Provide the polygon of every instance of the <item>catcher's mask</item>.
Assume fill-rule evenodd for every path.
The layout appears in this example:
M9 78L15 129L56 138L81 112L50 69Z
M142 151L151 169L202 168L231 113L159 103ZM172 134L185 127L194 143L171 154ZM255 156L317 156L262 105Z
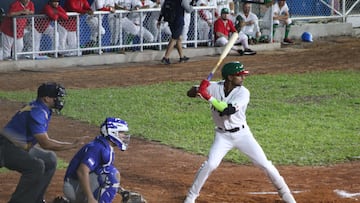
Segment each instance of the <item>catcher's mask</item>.
M125 133L129 131L128 125L127 122L119 118L110 117L106 118L100 128L100 134L116 145L120 150L124 151L126 150L130 140L130 135L126 134Z
M64 98L66 94L65 88L60 84L53 82L42 83L38 88L37 94L37 98L45 97L47 96L52 98L56 98L54 100L54 109L55 109L60 112L64 106L65 101Z

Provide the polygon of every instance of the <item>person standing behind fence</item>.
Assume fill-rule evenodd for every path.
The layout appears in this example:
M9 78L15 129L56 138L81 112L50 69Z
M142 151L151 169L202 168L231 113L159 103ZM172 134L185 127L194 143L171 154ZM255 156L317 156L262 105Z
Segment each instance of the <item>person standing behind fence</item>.
M76 49L78 44L77 33L77 25L76 16L69 16L69 19L65 21L66 20L60 20L59 23L60 24L59 29L59 35L64 37L60 40L59 45L59 49L61 50ZM84 15L93 15L93 11L90 6L87 0L66 0L65 3L65 10L68 12L75 12ZM72 56L77 55L77 51L73 51L69 52L64 52L66 57L67 56Z
M250 42L252 43L256 43L258 42L260 37L261 37L260 27L259 26L258 19L257 15L252 12L251 11L251 3L244 3L242 7L242 12L239 13L239 16L243 19L245 24L244 25L241 30L243 32L248 36Z
M68 16L66 12L59 4L59 0L51 0L44 6L43 11L43 13L49 17L43 18L35 18L35 22L34 27L35 25L34 36L34 47L36 52L41 50L40 49L40 43L42 35L45 34L49 35L53 43L53 49L57 48L59 43L59 35L57 31L55 33L54 27L50 25L51 21L66 20L68 20ZM62 38L63 36L64 35L60 36Z
M185 56L184 56L182 48L182 38L181 36L183 31L184 23L184 12L188 12L189 13L193 11L193 9L188 0L165 0L164 4L162 6L158 20L159 25L165 15L168 15L164 12L166 12L165 5L167 1L173 1L174 6L173 4L172 8L174 13L174 19L171 20L171 22L168 21L170 29L172 34L171 39L170 39L164 56L161 61L162 63L167 65L171 64L169 57L174 47L175 46L176 46L179 56L180 57L179 62L185 62L189 60L189 58Z
M21 52L24 47L23 37L24 37L25 28L28 22L26 15L30 15L34 14L35 9L34 4L31 0L15 0L10 6L8 12L6 16L1 24L1 30L3 34L2 36L3 46L3 56L4 60L11 60L11 52L13 48L14 44L16 44L16 52ZM16 20L16 39L14 39L13 26L13 17L17 17ZM23 16L25 17L18 17Z
M205 9L201 9L200 11L199 9L198 22L198 35L199 40L209 40L209 34L211 34L210 31L213 25L215 18L213 15L213 10ZM208 6L206 7L212 6L216 7L216 1L214 0L200 0L197 2L197 6Z

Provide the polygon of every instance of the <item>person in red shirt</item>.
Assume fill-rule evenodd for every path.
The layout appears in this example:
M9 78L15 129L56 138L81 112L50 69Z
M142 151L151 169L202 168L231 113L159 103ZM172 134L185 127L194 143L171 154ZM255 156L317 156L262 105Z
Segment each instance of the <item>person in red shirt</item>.
M34 41L35 51L39 51L40 49L40 41L43 34L49 35L55 47L53 48L58 47L59 39L60 37L62 41L63 35L58 36L58 32L55 32L54 27L50 25L51 21L53 21L64 20L64 21L68 20L68 16L66 12L59 4L59 0L50 0L48 4L47 3L43 9L43 13L47 15L49 17L42 18L44 17L36 18L35 17L35 22L34 27L35 25L34 36ZM54 39L55 36L55 41Z
M58 29L59 33L59 36L61 36L64 38L59 39L59 50L77 49L79 45L75 42L78 42L77 37L77 25L76 16L72 15L73 16L69 16L68 20L59 20L59 25ZM66 0L65 5L64 7L67 12L75 12L81 14L86 14L90 15L94 14L87 0ZM81 54L75 51L69 51L71 52L62 53L66 56L70 56L79 55Z
M232 21L228 19L228 16L230 12L228 8L223 8L221 11L221 17L216 20L214 24L214 26L215 46L225 46L228 42L230 35L230 33L234 33L237 32L237 31ZM240 30L239 35L239 36L235 43L236 44L240 44L243 46L244 50L239 49L235 47L232 48L237 51L240 55L252 55L256 54L256 52L250 49L248 43L248 37L241 31Z
M32 1L28 0L15 0L10 6L7 14L1 24L1 30L3 34L3 57L6 61L11 59L11 52L15 42L16 44L16 52L20 52L23 50L24 46L23 38L26 26L28 22L28 18L24 15L30 15L34 14L35 9ZM16 40L14 39L13 24L13 17L17 17L16 20ZM18 17L23 16L25 17Z

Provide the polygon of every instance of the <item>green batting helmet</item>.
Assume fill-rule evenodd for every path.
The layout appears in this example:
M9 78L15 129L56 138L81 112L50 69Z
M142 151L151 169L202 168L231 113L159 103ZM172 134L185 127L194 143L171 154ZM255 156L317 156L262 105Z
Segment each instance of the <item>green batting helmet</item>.
M244 65L241 63L237 61L233 61L235 62L230 62L225 64L222 69L222 75L223 79L227 79L227 76L232 75L245 75L249 73L246 69L245 71Z

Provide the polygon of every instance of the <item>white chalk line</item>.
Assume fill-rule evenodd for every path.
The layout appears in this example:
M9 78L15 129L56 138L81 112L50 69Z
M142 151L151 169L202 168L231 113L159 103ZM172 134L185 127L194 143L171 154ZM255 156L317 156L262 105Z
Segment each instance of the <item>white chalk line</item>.
M248 194L257 195L267 195L267 194L271 195L276 194L277 196L278 192L248 192ZM306 191L292 191L293 194L296 194L301 193Z
M344 190L335 189L334 192L340 197L344 198L348 198L357 199L357 197L360 197L360 193L351 193L347 192Z

